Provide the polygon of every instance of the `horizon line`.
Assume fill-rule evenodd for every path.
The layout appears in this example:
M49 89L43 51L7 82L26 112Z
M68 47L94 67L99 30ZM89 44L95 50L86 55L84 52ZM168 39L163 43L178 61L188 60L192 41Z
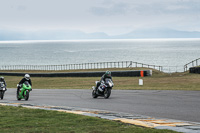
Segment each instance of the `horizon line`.
M73 41L71 42L87 41L117 41L115 40L122 41L131 41L136 40L140 41L151 40L167 40L165 41L170 40L168 41L173 40L200 40L200 38L135 38L131 39L68 39L52 40L0 40L0 43L8 43L17 42L15 43L20 42L25 42L23 43L28 42L68 42Z

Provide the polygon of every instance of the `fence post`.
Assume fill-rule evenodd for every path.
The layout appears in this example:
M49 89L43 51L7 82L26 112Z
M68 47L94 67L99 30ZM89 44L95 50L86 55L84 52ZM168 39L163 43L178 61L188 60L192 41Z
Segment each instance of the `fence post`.
M185 64L184 66L184 73L185 71Z
M196 66L198 66L198 62L196 58Z

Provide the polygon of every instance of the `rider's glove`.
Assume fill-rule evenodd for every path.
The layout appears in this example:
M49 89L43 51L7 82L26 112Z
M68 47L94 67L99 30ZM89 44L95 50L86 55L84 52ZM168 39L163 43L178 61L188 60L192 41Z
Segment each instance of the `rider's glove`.
M21 87L21 84L17 84L17 87Z

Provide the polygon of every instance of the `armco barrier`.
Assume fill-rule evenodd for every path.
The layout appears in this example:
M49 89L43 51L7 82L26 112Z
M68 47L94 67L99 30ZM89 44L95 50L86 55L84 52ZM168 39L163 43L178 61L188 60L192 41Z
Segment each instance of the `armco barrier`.
M81 72L65 73L29 73L31 77L101 77L105 72L105 71L103 72ZM141 71L112 71L112 76L115 77L137 77L141 76ZM0 75L9 76L24 76L25 73L6 73L0 72ZM152 70L143 70L143 76L151 76L152 74Z
M196 73L200 74L200 67L191 67L189 70L190 73Z

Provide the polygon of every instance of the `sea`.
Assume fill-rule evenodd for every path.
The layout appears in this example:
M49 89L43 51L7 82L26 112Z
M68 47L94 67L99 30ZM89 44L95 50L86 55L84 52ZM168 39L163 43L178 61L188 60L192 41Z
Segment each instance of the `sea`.
M152 65L157 65L170 68L171 67L178 69L181 69L176 71L182 71L184 65L193 60L200 58L200 39L182 39L122 39L120 40L116 39L110 40L106 39L96 40L45 40L33 41L29 40L23 41L0 41L0 53L1 57L0 66L7 65L54 65L73 64L88 63L107 62L130 61L142 63Z

